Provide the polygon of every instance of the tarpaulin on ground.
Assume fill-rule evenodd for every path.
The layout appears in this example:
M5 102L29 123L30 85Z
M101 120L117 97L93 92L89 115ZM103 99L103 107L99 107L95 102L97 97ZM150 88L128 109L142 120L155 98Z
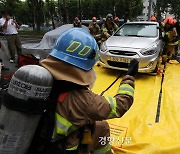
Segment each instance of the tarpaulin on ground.
M180 95L180 64L167 64L163 83L162 90L162 98L160 103L158 103L159 94L161 87L161 76L151 76L147 74L140 74L136 77L135 86L135 98L134 102L132 106L122 118L118 118L114 119L108 121L111 131L111 136L109 139L111 143L116 154L126 153L131 154L146 154L144 153L160 154L164 153L169 154L180 154L180 100L179 102ZM97 80L93 89L94 92L99 94L109 86L116 78L119 75L120 71L111 70L100 67L95 66L96 74L101 74L101 78L97 78ZM120 81L119 79L103 96L113 96L116 94ZM158 105L159 104L159 111L157 111Z

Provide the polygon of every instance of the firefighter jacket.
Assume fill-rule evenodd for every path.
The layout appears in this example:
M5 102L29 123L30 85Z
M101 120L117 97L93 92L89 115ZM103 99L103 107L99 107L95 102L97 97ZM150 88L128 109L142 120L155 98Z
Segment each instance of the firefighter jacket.
M68 141L69 145L67 145L67 149L75 150L78 147L79 143L79 138L78 138L76 133L72 134L79 128L87 124L92 124L96 121L100 121L113 118L118 118L124 115L128 110L132 104L133 103L134 91L134 78L131 76L125 76L122 81L120 85L116 95L114 97L110 97L106 96L105 97L97 95L90 90L86 88L75 89L66 93L63 93L63 95L60 95L58 99L55 117L56 121L54 136L55 139L58 138L58 134L66 136L73 134L73 141L71 136ZM108 152L111 148L108 143L107 147L102 148L103 147L98 147L98 149L100 149L104 150L104 148L106 148ZM98 140L94 142L98 142ZM95 150L97 149L92 148ZM98 133L101 134L101 132Z
M73 22L73 27L80 27L81 28L82 27L82 23L80 21L78 22Z
M178 35L175 27L173 27L173 28L166 32L164 37L164 41L166 45L177 45L179 43L178 39Z
M97 23L95 24L92 23L88 25L90 26L88 27L90 31L90 34L94 36L92 37L96 37L96 35L100 34L100 27Z
M91 124L95 123L96 127L94 131L93 139L93 143L91 149L94 153L107 153L111 148L110 144L101 145L99 142L99 136L103 136L107 137L110 135L110 131L108 123L103 120L114 118L118 118L124 115L128 111L131 106L133 102L134 94L134 77L128 75L124 76L116 93L114 97L102 96L96 94L91 91L88 87L94 79L94 72L92 69L89 71L85 71L62 61L60 61L50 56L40 62L40 64L51 72L56 81L64 84L61 85L55 84L59 90L62 90L58 96L57 100L55 116L55 123L53 139L58 140L62 136L67 136L67 143L66 150L76 150L80 142L78 135L81 127L87 124Z
M103 24L101 29L102 31L102 41L108 40L106 39L109 38L113 33L114 32L118 29L118 27L113 21L108 27L107 23Z

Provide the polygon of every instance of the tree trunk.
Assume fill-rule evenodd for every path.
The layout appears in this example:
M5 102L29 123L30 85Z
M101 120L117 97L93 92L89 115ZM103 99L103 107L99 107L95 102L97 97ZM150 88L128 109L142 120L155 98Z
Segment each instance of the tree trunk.
M160 21L161 21L161 17L162 19L161 14L161 5L160 7L161 2L158 0L157 0L156 4L157 12L157 20Z
M59 17L61 17L61 13L60 4L60 0L58 0L58 11Z
M79 7L78 14L80 21L82 20L82 16L81 5L81 0L79 0Z
M150 21L151 16L152 4L152 0L149 0L149 4L148 15L148 20Z
M35 11L33 9L32 15L33 19L33 23L32 24L33 30L35 30L35 12L34 14Z
M51 17L53 29L55 29L55 25L53 15L51 15Z
M113 16L116 17L116 11L115 0L112 0L113 13Z

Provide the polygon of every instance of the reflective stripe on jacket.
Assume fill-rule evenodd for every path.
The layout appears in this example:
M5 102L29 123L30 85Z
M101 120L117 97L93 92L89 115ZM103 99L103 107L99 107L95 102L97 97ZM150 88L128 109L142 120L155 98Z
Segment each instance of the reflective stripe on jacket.
M121 116L117 113L116 109L117 107L117 103L116 98L112 98L112 97L105 96L105 98L108 102L110 105L112 109L110 113L111 114L109 114L107 119L116 118L120 117ZM117 93L118 94L124 94L134 97L134 88L128 84L121 84Z
M105 96L105 98L108 102L110 105L112 109L110 113L107 118L108 119L120 117L116 111L117 104L116 99L111 97Z
M56 132L54 133L67 136L72 132L78 129L78 127L77 127L70 122L68 121L60 115L57 113L55 113L56 127Z
M70 151L77 150L78 146L79 145L75 145L75 146L70 148L66 148L66 150Z
M56 123L55 123L56 125L54 134L54 138L57 139L58 139L58 134L62 135L67 136L71 133L78 129L78 127L77 127L70 122L68 121L57 113L55 113L55 117ZM77 150L79 144L75 145L69 148L66 148L66 150L70 151Z
M133 97L134 97L134 88L128 84L121 84L117 93L118 94L124 94L129 95Z
M105 154L110 151L112 146L108 143L109 144L105 144L107 145L102 148L94 150L94 153L92 154Z

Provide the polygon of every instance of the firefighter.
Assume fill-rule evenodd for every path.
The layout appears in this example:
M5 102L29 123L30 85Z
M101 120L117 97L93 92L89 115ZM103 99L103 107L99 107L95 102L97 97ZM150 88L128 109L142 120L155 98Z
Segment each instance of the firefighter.
M56 142L60 141L62 138L66 138L65 147L66 152L76 153L81 143L80 139L81 133L81 128L87 125L93 125L94 127L92 135L92 144L90 145L89 152L94 154L101 153L111 153L111 145L106 140L105 144L101 144L99 137L103 137L106 139L110 136L110 129L108 123L103 120L114 118L119 118L123 116L129 109L133 103L134 95L134 77L138 70L138 61L136 60L131 61L128 73L123 78L121 82L118 90L114 97L104 97L96 94L92 92L89 86L95 82L95 72L93 69L93 67L99 58L97 53L98 49L98 46L94 38L85 30L81 28L72 28L62 33L58 39L55 47L50 53L48 57L40 62L40 65L47 69L51 73L54 78L54 85L52 89L52 94L50 97L55 103L55 122L53 136L51 141ZM63 146L57 145L57 149L59 150L59 154L62 147ZM47 148L51 144L47 144ZM51 149L49 152L53 153ZM48 151L47 149L44 151Z
M78 17L76 17L74 18L73 27L82 27L82 23L80 21Z
M106 21L105 22L102 26L101 31L102 29L102 37L101 41L103 42L107 40L113 33L114 32L118 29L118 26L114 23L112 14L108 14L106 17Z
M93 17L92 19L92 23L89 24L89 26L90 34L94 37L100 33L100 27L97 23L97 21L96 17Z
M100 31L100 27L97 23L97 21L96 17L93 17L92 19L92 23L90 23L88 29L89 27L90 33L96 40L99 45L100 43L101 36Z
M178 36L177 31L175 25L177 21L171 17L166 18L163 22L164 30L165 33L164 40L165 45L164 46L162 58L162 63L164 64L173 58L172 57L172 56L175 51L175 49L179 42L178 41Z

